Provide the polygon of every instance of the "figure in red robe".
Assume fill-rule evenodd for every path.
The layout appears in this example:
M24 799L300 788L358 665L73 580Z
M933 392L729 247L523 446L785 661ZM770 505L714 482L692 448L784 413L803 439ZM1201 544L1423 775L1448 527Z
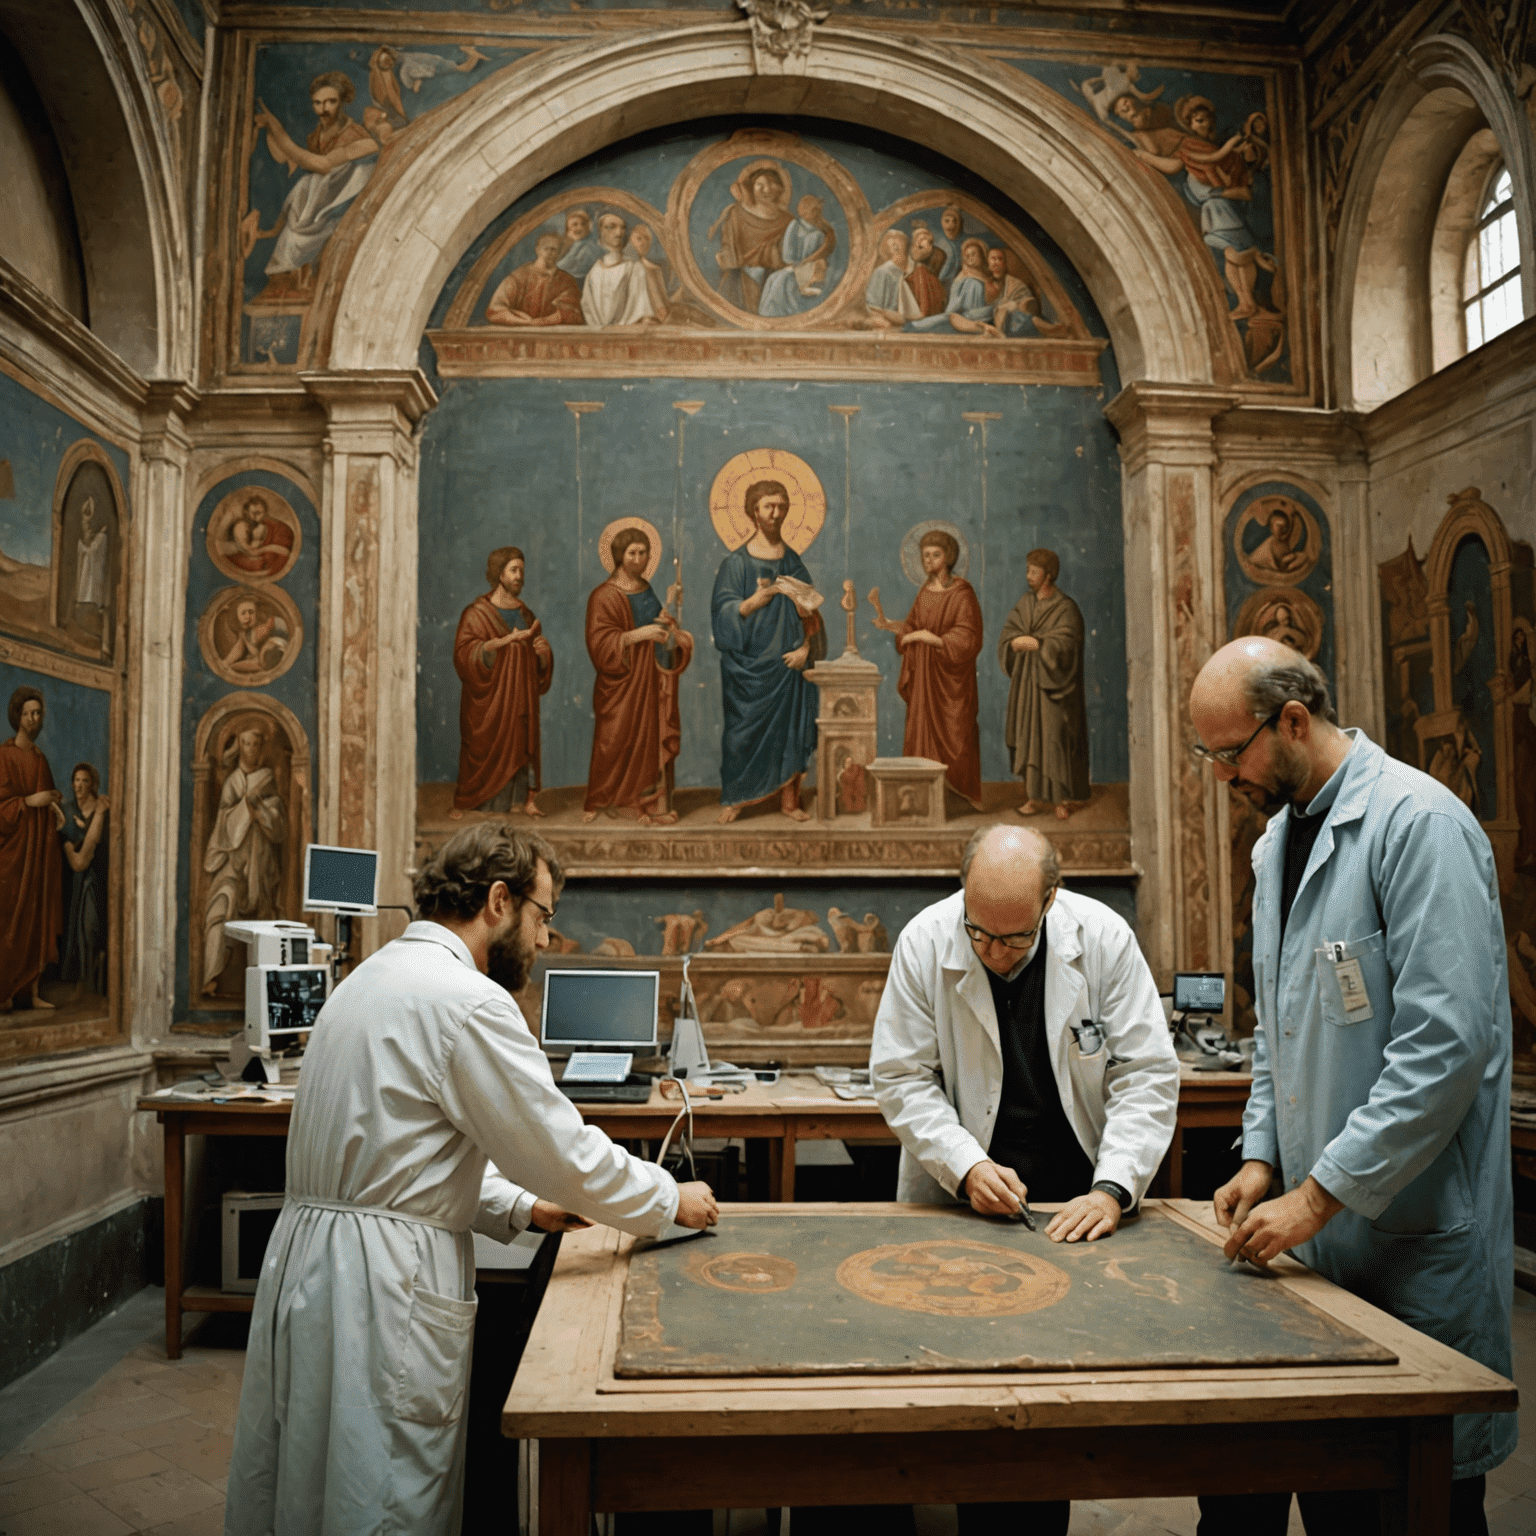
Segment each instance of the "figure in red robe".
M579 325L583 323L580 287L572 276L557 265L563 239L555 233L544 233L536 241L534 261L518 268L498 286L488 303L486 317L490 323L510 326Z
M896 635L902 661L897 691L908 707L902 753L945 763L947 785L979 811L982 805L976 661L982 647L983 619L976 593L968 582L952 573L960 551L954 537L936 528L923 536L919 550L926 579L905 622L881 624Z
M621 530L612 540L613 576L593 591L587 607L586 644L596 672L593 695L594 732L583 819L590 822L602 808L624 807L636 810L643 824L676 822L678 816L672 805L675 760L680 748L678 680L692 659L694 637L679 628L644 578L652 554L647 533L632 527ZM682 595L676 586L668 594L669 604Z
M554 666L552 651L532 610L520 600L527 565L522 550L508 546L493 551L486 562L489 591L463 610L454 639L454 665L461 682L459 772L451 818L458 820L467 809L507 812L521 808L529 816L542 816L534 796L540 785L540 697L550 689Z
M16 736L0 744L0 1012L7 1011L21 994L37 1009L53 1007L39 996L38 985L44 968L57 958L58 938L63 926L61 857L57 833L64 823L61 792L55 787L47 759L34 743L42 728L45 711L43 696L35 687L22 686L12 694L7 717Z

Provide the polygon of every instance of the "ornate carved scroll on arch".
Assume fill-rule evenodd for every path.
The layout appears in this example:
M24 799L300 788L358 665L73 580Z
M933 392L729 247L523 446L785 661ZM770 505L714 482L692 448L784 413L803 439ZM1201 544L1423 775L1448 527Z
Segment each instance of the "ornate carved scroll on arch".
M308 737L296 716L279 701L244 690L221 699L201 719L194 738L192 819L190 830L189 1001L192 1008L237 1011L243 1007L244 948L223 938L225 920L300 916L303 849L310 832L311 761Z
M761 74L804 74L814 38L814 25L826 21L829 11L815 9L804 0L737 0L737 4L747 17L751 34L754 72Z
M109 663L115 657L122 618L122 587L125 564L123 549L126 499L114 465L105 450L92 439L80 439L65 452L56 475L52 512L52 566L48 620L58 641L76 653Z

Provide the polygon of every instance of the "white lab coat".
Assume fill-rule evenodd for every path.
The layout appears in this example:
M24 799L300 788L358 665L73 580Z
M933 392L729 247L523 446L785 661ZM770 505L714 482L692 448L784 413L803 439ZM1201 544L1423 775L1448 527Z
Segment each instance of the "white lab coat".
M872 1081L885 1118L902 1143L897 1198L911 1202L941 1202L957 1193L968 1171L986 1157L1002 1095L1003 1062L994 1002L986 973L962 927L964 892L958 892L914 917L898 938L875 1026L871 1054ZM1173 1136L1180 1072L1156 986L1129 926L1104 904L1062 888L1047 915L1046 1031L1062 1107L1085 1153L1095 1164L1094 1180L1113 1180L1140 1202ZM1086 1021L1102 1026L1104 1043L1086 1051L1070 1031Z
M475 969L464 942L438 923L416 922L344 980L322 1011L306 1054L288 1142L286 1202L268 1246L257 1289L227 1494L225 1536L457 1536L461 1516L466 1394L475 1308L472 1228L505 1241L527 1224L534 1198L487 1166L487 1157L553 1202L638 1235L656 1235L670 1223L679 1202L676 1183L657 1166L636 1160L588 1125L554 1084L547 1060L509 994Z

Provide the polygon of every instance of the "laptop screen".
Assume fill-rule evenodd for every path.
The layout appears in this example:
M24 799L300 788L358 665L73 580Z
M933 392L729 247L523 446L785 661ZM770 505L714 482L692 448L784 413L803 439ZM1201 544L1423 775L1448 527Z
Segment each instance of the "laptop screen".
M541 1028L543 1045L556 1052L577 1048L592 1048L648 1054L657 1048L658 971L549 970L545 973Z

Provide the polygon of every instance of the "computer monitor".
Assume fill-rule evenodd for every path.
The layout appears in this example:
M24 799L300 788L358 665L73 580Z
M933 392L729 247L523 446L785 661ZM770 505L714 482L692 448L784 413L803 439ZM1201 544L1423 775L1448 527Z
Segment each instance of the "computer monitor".
M1176 973L1174 979L1173 1010L1177 1013L1218 1014L1223 1012L1225 1007L1225 976L1220 973Z
M657 1048L659 971L623 970L550 970L545 973L540 1033L546 1049L557 1053L586 1048L654 1055Z
M311 844L305 850L304 911L323 911L352 916L374 916L377 912L378 856L377 851Z

